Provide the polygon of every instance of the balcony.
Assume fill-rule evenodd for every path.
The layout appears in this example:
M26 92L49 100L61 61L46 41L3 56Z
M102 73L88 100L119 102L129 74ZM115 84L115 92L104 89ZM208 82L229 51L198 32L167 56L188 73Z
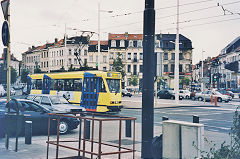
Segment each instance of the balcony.
M131 61L133 62L137 62L139 61L135 58Z

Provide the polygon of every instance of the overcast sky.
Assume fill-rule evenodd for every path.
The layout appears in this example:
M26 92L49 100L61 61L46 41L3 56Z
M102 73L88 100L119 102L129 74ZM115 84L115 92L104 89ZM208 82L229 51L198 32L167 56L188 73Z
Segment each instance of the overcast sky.
M65 23L67 27L66 31L69 36L80 35L80 32L69 28L76 28L80 30L87 30L97 32L98 25L97 21L98 11L97 4L98 0L11 0L11 42L12 40L11 49L13 54L19 59L21 59L21 53L26 51L30 45L38 46L49 42L53 42L55 38L62 39L65 32ZM190 39L193 45L193 63L197 63L202 56L202 50L204 50L204 58L211 56L217 56L224 47L240 35L240 13L240 0L180 0L180 33ZM101 40L107 40L107 33L142 33L143 25L143 13L145 0L101 0L101 10L110 11L114 13L101 12ZM161 33L176 33L176 4L177 0L155 0L156 18L156 34ZM3 15L0 16L1 23L3 23ZM97 39L96 34L91 40ZM3 46L1 41L0 49L2 50ZM223 10L221 4L225 10L225 16Z

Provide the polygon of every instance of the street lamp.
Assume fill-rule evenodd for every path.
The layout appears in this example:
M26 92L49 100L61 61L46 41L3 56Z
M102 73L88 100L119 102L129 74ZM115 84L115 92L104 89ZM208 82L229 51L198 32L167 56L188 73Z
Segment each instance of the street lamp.
M104 12L111 13L114 11L110 11L100 10L100 0L98 0L98 57L97 61L98 71L100 68L100 12Z

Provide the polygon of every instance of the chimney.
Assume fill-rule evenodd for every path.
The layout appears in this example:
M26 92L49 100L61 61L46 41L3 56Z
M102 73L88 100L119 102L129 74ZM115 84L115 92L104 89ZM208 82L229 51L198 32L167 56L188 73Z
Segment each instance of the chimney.
M55 37L55 43L54 41L55 45L58 41L57 37L56 39Z

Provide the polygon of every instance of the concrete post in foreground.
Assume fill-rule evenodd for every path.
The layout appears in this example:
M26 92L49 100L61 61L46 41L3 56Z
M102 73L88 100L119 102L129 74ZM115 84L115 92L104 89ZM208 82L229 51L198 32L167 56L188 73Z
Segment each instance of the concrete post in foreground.
M163 122L163 158L175 159L184 158L188 159L186 158L192 159L197 157L201 157L200 151L203 150L204 146L204 125L202 124L186 122L179 121L173 120L168 120Z

